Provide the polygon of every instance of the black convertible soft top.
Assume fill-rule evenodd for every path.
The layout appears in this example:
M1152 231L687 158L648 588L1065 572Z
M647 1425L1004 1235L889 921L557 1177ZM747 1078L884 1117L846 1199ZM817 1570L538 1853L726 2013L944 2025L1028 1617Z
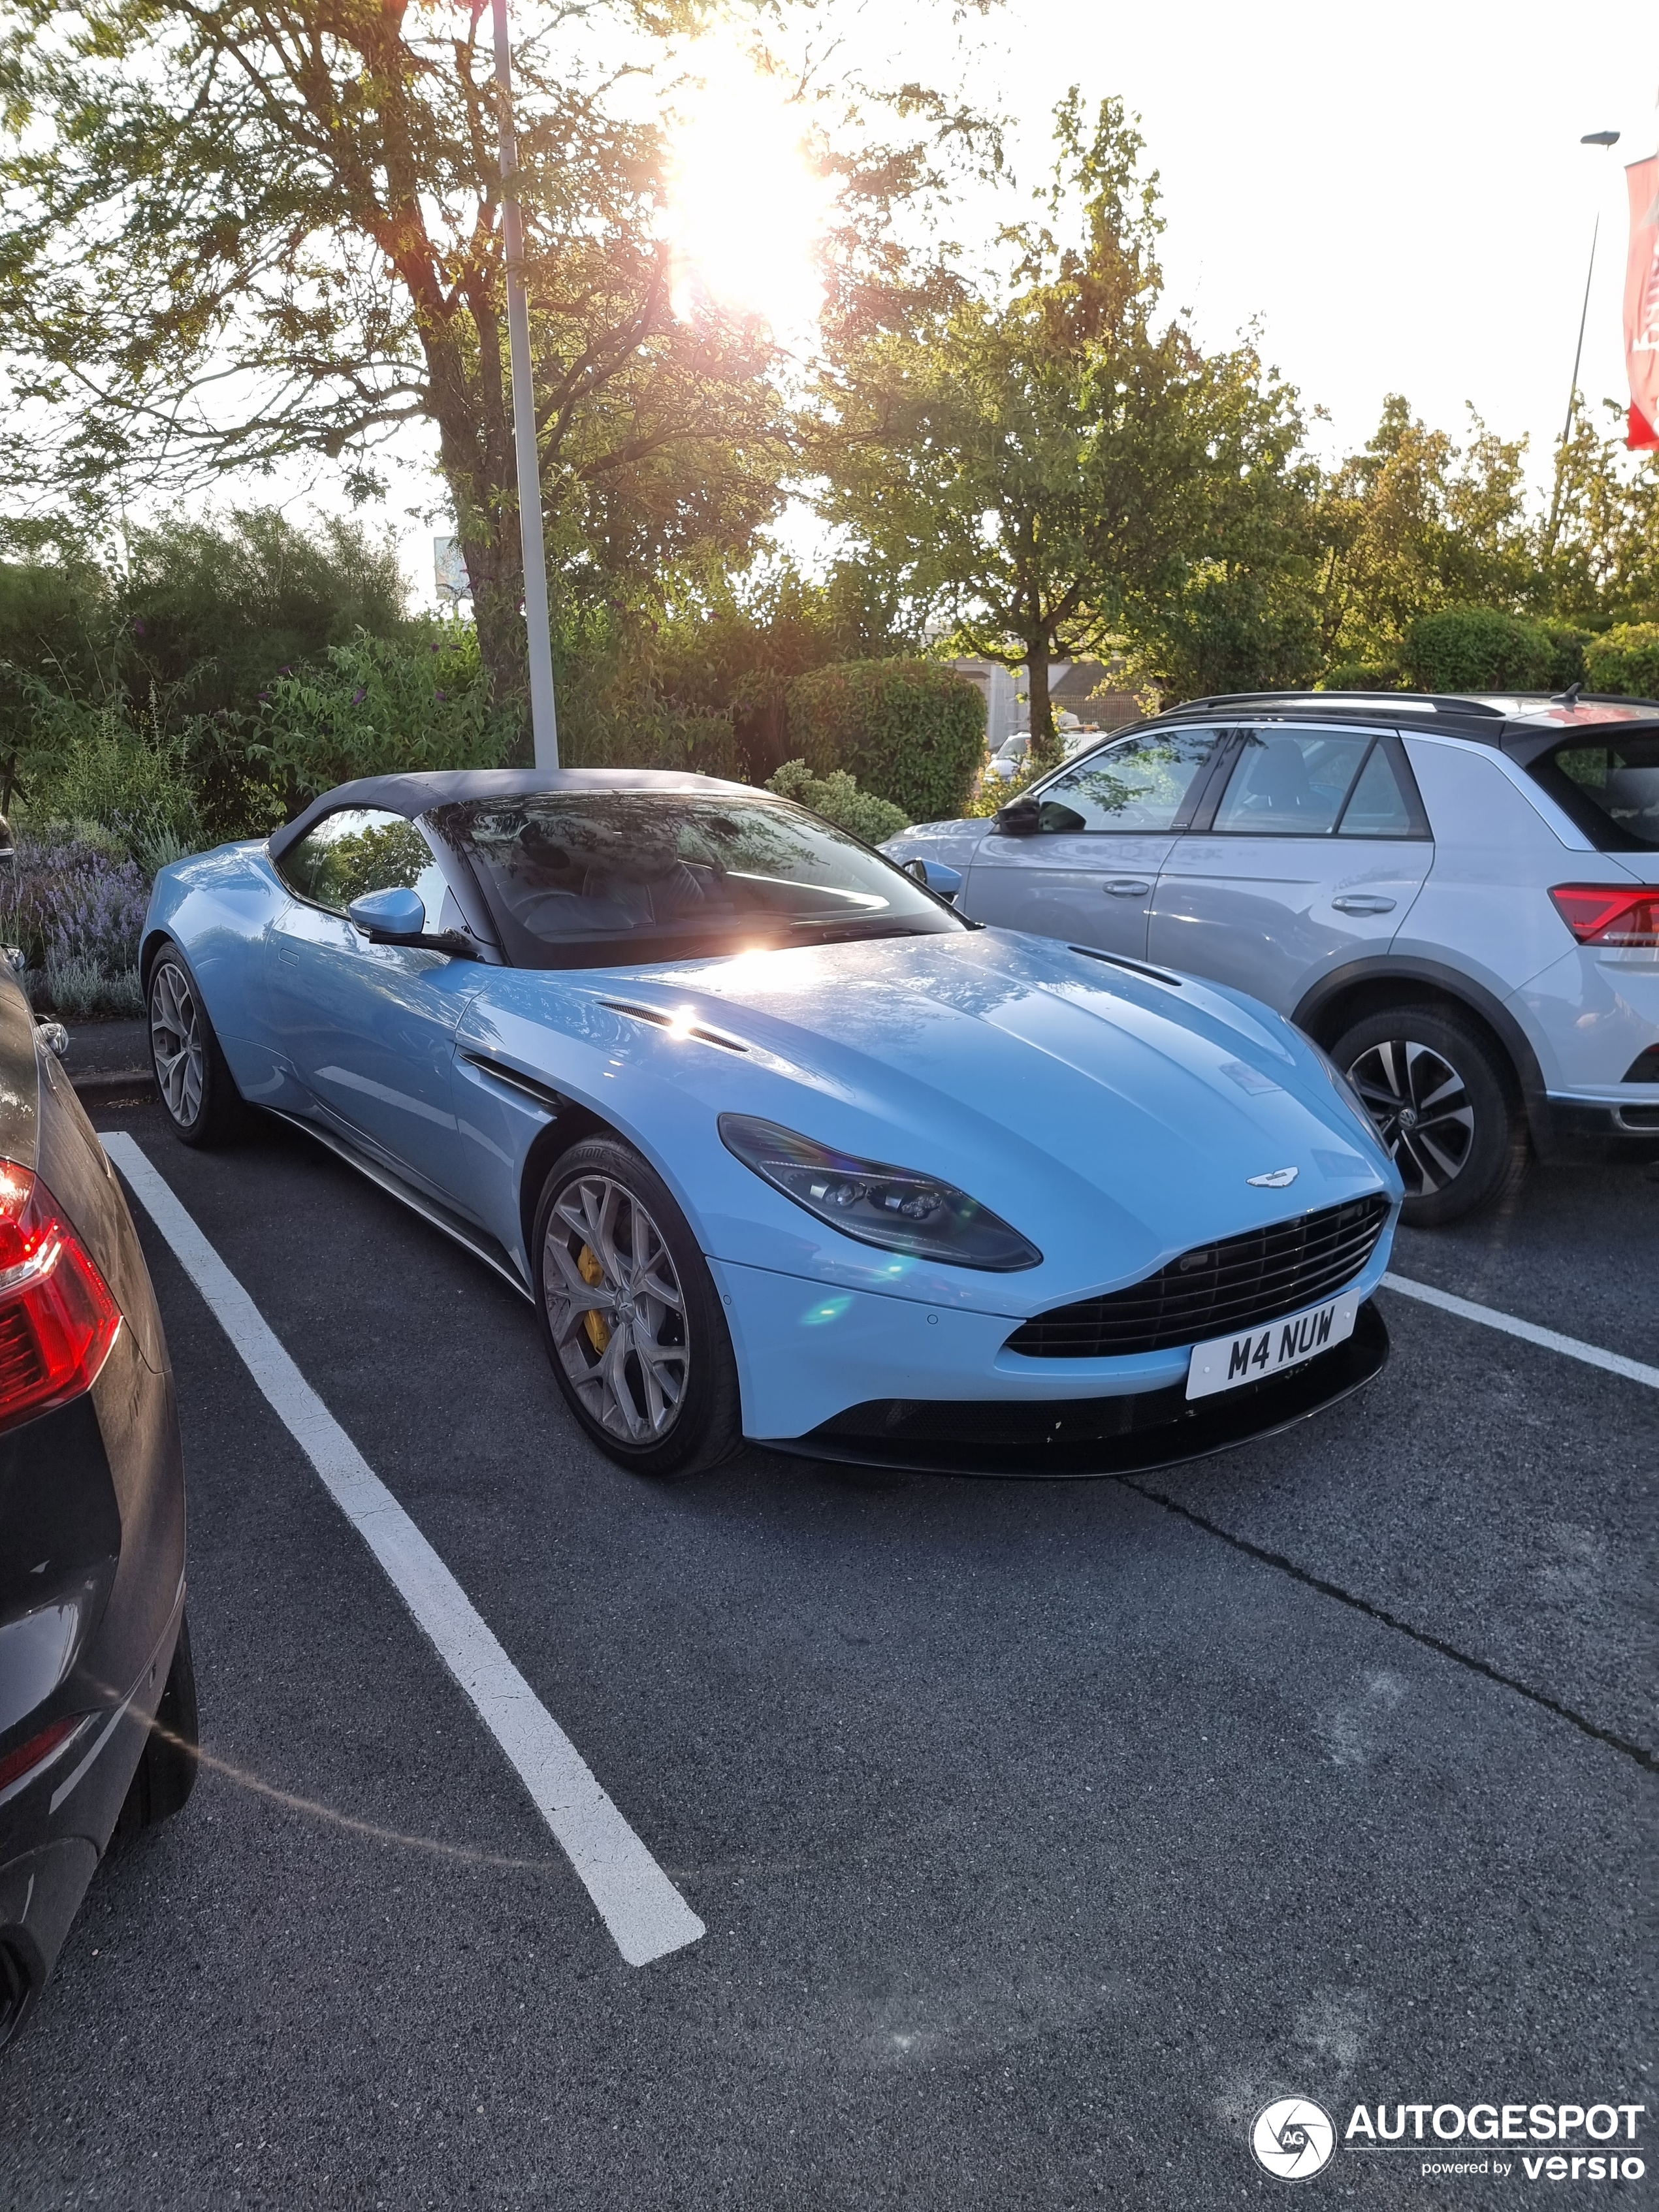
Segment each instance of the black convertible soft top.
M503 799L564 791L647 790L691 792L750 791L748 786L689 773L635 769L501 769L409 773L360 779L336 787L320 796L269 838L268 848L273 859L279 859L320 819L343 808L374 808L414 819L438 806L471 800Z

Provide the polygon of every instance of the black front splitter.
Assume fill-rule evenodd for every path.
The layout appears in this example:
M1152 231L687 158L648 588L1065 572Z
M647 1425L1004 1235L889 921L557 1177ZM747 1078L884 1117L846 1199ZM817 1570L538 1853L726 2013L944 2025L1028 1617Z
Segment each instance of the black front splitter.
M1372 1301L1361 1306L1352 1337L1337 1347L1267 1381L1194 1401L1186 1401L1183 1385L1127 1397L1039 1401L890 1400L855 1406L800 1438L756 1440L760 1448L817 1461L990 1478L1077 1478L1143 1473L1188 1462L1283 1431L1334 1405L1372 1381L1387 1362L1390 1347L1386 1325Z

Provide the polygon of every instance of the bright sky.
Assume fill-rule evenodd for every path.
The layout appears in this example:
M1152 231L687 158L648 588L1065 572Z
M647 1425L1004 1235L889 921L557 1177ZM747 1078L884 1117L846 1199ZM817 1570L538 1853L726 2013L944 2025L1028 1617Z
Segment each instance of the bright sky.
M1593 222L1602 220L1580 381L1589 401L1625 394L1620 314L1626 216L1624 167L1659 144L1659 20L1650 0L1396 0L1385 10L1309 0L1187 0L1179 9L1103 0L1011 0L965 27L967 90L1013 115L1016 166L1034 183L1046 168L1051 106L1073 81L1091 99L1115 91L1140 116L1149 161L1161 174L1168 301L1192 308L1201 339L1218 345L1258 319L1265 355L1332 418L1315 433L1327 457L1364 442L1389 392L1401 390L1429 422L1457 433L1471 400L1497 432L1530 435L1532 474L1540 478L1565 412ZM889 80L913 74L945 84L952 68L944 0L863 0L842 56ZM963 206L957 226L965 242L986 234L1008 206L988 198ZM1624 134L1611 153L1579 144L1582 134L1608 128ZM424 544L410 541L409 566L429 592ZM726 95L718 118L722 141L740 137ZM755 133L777 171L775 125Z

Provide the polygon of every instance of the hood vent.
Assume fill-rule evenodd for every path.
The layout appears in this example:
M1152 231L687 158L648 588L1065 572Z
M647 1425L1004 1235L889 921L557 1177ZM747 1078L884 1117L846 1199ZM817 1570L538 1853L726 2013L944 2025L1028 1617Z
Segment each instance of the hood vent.
M745 1054L750 1048L743 1042L696 1022L689 1021L659 1008L639 1006L619 1001L604 1000L599 1002L607 1010L674 1033L677 1036L702 1042L731 1052Z

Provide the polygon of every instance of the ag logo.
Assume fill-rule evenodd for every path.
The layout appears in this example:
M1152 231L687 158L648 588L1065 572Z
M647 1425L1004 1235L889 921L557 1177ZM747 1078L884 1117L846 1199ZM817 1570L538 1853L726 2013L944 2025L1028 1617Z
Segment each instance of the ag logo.
M1309 2179L1321 2172L1332 2158L1335 2142L1334 2123L1319 2105L1304 2097L1288 2097L1271 2102L1257 2117L1251 2130L1251 2148L1259 2165L1268 2173L1290 2183Z

